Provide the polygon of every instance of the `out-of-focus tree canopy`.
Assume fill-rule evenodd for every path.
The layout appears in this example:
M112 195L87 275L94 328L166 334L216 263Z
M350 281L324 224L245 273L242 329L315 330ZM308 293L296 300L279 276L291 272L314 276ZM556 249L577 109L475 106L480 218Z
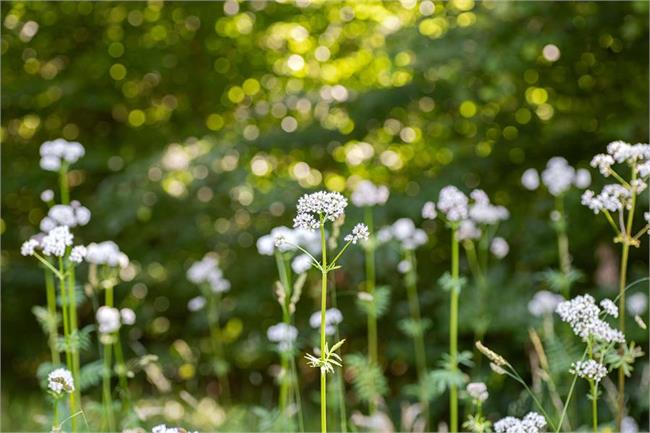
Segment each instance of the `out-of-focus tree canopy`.
M199 319L187 312L186 301L198 293L184 278L188 265L208 251L217 251L233 288L224 300L231 361L243 401L267 404L273 383L266 369L275 358L264 338L266 327L280 320L272 289L276 274L272 258L257 255L255 240L278 224L290 225L298 195L321 187L349 194L349 186L362 177L390 187L392 196L377 218L379 227L404 215L418 220L421 204L450 182L466 190L481 187L513 214L500 230L511 244L511 253L493 276L501 289L491 301L495 310L490 340L525 367L526 304L539 285L533 274L556 265L554 235L546 220L553 201L542 192L526 192L518 182L525 167L543 167L549 157L560 155L581 168L611 140L646 141L648 134L648 2L476 2L472 0L364 2L357 1L221 2L4 2L2 10L2 143L3 397L41 399L34 371L47 354L45 339L29 309L45 302L40 269L19 254L20 243L34 233L47 208L38 198L43 189L56 187L57 176L38 167L38 147L43 141L59 137L82 142L87 154L71 171L72 195L93 211L92 223L76 231L84 242L114 239L130 257L136 271L118 289L118 297L137 309L139 325L130 336L160 356L173 385L200 395L209 394L209 382L180 368L185 362L176 345L182 341L199 348L205 333ZM392 285L394 308L380 323L386 367L394 396L415 374L402 368L411 348L395 325L407 310L400 279L395 272L396 254L379 252L380 283ZM579 288L593 290L598 245L611 243L606 224L580 205L578 192L569 196L570 240L575 266L587 273ZM435 322L446 314L446 295L435 282L448 266L448 237L439 226L419 255L423 312ZM362 276L360 253L350 254L338 279L344 299L352 300ZM364 318L344 302L344 330L351 352L363 348ZM298 309L299 327L306 328L317 290L308 290ZM434 327L428 338L433 361L445 349L445 330ZM471 316L461 313L462 348L472 348ZM647 250L634 252L632 277L647 270ZM508 402L496 395L494 409L504 412ZM93 322L90 306L80 312L83 322ZM647 398L633 407L634 415L647 410ZM355 222L362 213L351 208L347 218ZM152 392L142 379L143 393Z

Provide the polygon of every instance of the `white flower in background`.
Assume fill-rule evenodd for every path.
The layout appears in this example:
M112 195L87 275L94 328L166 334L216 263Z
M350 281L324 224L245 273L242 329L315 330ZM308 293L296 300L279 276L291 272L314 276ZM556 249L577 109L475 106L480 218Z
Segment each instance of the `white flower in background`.
M162 424L153 427L151 433L181 433L181 430L177 428L173 427L168 427L164 424Z
M467 393L469 394L472 399L482 403L487 400L489 396L486 385L481 382L474 382L468 384L466 388Z
M642 315L646 310L648 302L648 299L646 294L642 292L637 292L627 297L626 302L627 308L630 315L634 316L638 315Z
M370 234L367 226L362 223L357 223L353 228L352 232L346 236L345 236L344 240L347 242L352 242L353 245L360 241L364 241L368 239Z
M567 160L561 157L553 157L548 161L545 169L542 173L542 181L549 191L554 196L559 196L568 190L574 182L575 174L575 169L568 164Z
M67 226L61 226L53 229L42 239L41 244L43 252L46 256L52 256L63 257L67 246L71 246L74 238Z
M541 415L535 412L529 412L522 420L511 416L503 418L494 424L494 429L495 433L539 433L543 432L547 424L545 418Z
M118 245L112 241L106 241L98 243L92 243L87 246L86 262L87 262L99 265L107 265L111 267L117 267L124 268L128 266L129 262L128 256L119 250Z
M644 212L643 216L647 224L650 224L650 212Z
M596 214L597 214L604 210L612 212L616 212L624 208L629 208L631 204L630 202L631 192L626 188L618 184L611 184L604 186L601 192L597 196L592 190L586 190L581 197L581 203L591 209Z
M256 244L258 251L261 255L273 255L276 248L282 252L293 251L297 250L297 246L301 246L310 252L315 254L320 252L320 237L318 233L301 229L291 229L284 226L280 226L271 230L270 234L263 236L258 239ZM282 238L282 242L277 241Z
M469 211L469 215L472 220L479 224L483 224L494 225L501 221L507 220L509 217L509 212L505 207L492 205L488 202L486 203L482 202L480 203L476 203L470 206Z
M342 314L340 310L336 308L331 308L326 310L325 327L325 332L327 336L335 334L336 326L337 325L342 322L343 318ZM311 327L315 329L319 329L321 325L321 312L316 310L310 317L309 323Z
M600 172L604 177L608 177L610 175L610 171L611 167L615 162L613 157L609 155L605 154L597 154L591 159L590 165L595 168L598 168Z
M609 315L615 318L618 318L619 313L618 308L612 300L606 298L606 299L601 300L600 305L604 312Z
M490 251L493 255L499 259L504 258L509 252L510 248L508 242L504 238L500 237L496 237L492 239L490 246Z
M574 181L574 185L580 189L584 189L590 186L591 182L591 174L587 169L581 168L576 170Z
M570 373L575 374L580 377L585 379L592 380L598 382L607 376L608 371L606 367L600 363L594 360L590 359L588 360L575 362L571 364Z
M77 263L78 264L82 262L86 256L87 254L87 248L84 246L80 245L72 248L69 258L73 263Z
M330 221L334 221L344 214L344 211L347 206L347 201L340 193L324 191L303 195L299 200L297 206L297 219L302 216L303 220L307 216L311 216L314 221L319 221L320 216ZM309 225L304 227L294 222L294 227L309 229ZM314 229L312 224L311 229Z
M591 337L604 342L617 342L621 343L625 341L623 333L618 330L614 329L606 322L600 319L601 309L597 306L593 297L586 294L561 303L557 306L556 311L563 321L568 323L576 335L585 340Z
M132 309L128 308L121 308L120 313L121 323L125 325L131 325L135 324L136 319L136 315L134 311Z
M477 239L481 237L482 231L478 228L473 220L462 220L458 228L458 233L457 235L459 240L463 241L464 240L473 240Z
M312 264L312 259L306 254L300 254L295 257L292 261L291 265L293 272L297 274L301 274L307 272L311 268Z
M400 241L408 238L412 236L416 229L415 223L411 219L407 218L400 218L394 222L390 228L391 233L393 237Z
M272 342L277 344L279 350L284 351L292 349L297 338L298 334L297 328L291 325L284 323L279 323L268 328L267 333L267 338Z
M33 239L29 239L22 244L21 249L21 255L26 256L33 256L37 248L40 248L40 244L37 240Z
M533 168L528 168L530 169L525 170L521 178L521 182L524 187L529 190L536 190L539 186L540 182L539 175L537 170Z
M534 316L538 317L550 314L554 312L559 304L565 300L561 295L544 290L543 290L536 293L528 304L528 311Z
M202 296L198 296L189 300L187 306L189 311L194 312L201 310L206 304L206 299Z
M54 198L54 193L51 189L47 189L43 191L42 190L40 197L42 201L47 203L52 201Z
M437 209L444 214L448 221L455 222L462 221L468 217L468 197L457 188L450 185L445 187L440 191L437 205Z
M48 378L48 389L54 393L59 395L65 392L67 393L71 393L75 390L73 378L71 372L65 368L58 368L49 373Z
M222 271L219 267L218 261L214 255L206 254L202 260L193 263L187 271L187 277L190 282L198 285L207 284L214 293L222 293L228 291L231 286L229 281L224 276Z
M398 272L405 274L409 272L412 268L412 263L407 260L403 260L398 263L397 268Z
M639 427L637 422L632 417L628 416L627 416L622 419L621 424L621 433L638 433L639 431Z
M389 189L385 186L379 186L367 180L363 180L358 183L354 191L351 195L351 201L355 206L360 207L384 205L388 199L389 195Z
M437 211L435 205L436 204L431 201L429 201L424 204L422 209L421 214L424 219L428 219L433 220L437 217Z
M401 248L408 250L414 250L418 247L425 244L429 240L424 230L416 228L415 224L410 218L401 218L397 220L390 226L383 228L378 232L377 237L380 242L387 242L391 240L396 240L401 244Z
M99 326L98 329L101 334L109 334L118 331L121 325L121 316L120 311L116 308L106 306L102 306L97 310L96 317Z
M64 162L70 164L74 163L79 159L84 156L85 152L84 148L79 142L69 142L63 139L57 139L52 141L47 141L41 144L40 149L41 160L40 163L41 168L48 171L58 171Z

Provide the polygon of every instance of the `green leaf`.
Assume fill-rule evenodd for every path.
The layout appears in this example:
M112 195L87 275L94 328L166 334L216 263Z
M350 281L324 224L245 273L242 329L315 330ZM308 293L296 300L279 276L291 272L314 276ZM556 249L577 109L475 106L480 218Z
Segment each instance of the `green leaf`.
M85 365L80 368L79 377L80 382L78 385L80 390L84 391L100 383L104 371L103 360L96 360L92 362Z
M572 268L566 276L562 271L550 269L537 274L537 277L543 282L552 290L559 293L563 293L569 290L573 284L582 280L585 274Z
M387 382L379 366L369 361L365 356L358 354L353 354L346 356L345 361L346 366L353 375L353 386L360 400L368 403L375 401L381 396L386 394L388 390Z
M361 311L368 315L374 312L375 317L381 317L388 310L391 295L390 288L386 286L376 287L373 296L369 297L368 292L363 292L364 296L357 297L357 305Z
M438 283L442 288L443 290L447 291L456 290L459 294L462 289L467 283L467 278L461 277L454 279L448 271L439 278Z
M408 336L414 338L423 333L431 326L432 321L426 318L418 322L415 319L407 318L399 321L398 325L401 331Z

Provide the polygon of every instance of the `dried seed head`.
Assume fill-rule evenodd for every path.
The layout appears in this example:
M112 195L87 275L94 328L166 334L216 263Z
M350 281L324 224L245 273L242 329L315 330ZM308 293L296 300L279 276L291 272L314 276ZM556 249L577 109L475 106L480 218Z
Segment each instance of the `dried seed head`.
M478 350L482 353L491 361L499 367L504 366L508 364L506 360L500 355L491 350L485 346L478 340L475 344Z

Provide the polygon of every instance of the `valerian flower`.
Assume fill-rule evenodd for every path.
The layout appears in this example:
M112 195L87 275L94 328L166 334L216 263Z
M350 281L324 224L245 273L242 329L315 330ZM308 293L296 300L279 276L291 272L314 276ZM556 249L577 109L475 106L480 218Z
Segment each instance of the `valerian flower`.
M79 142L69 142L63 139L57 139L52 141L47 141L41 144L40 149L41 160L40 161L40 165L43 170L50 171L58 171L64 162L70 164L74 163L79 159L85 155L85 149Z
M597 382L603 379L607 375L608 371L606 367L602 364L592 359L572 363L570 370L570 373L575 374L579 377Z
M356 244L358 242L367 240L369 236L369 231L366 225L362 223L357 223L353 228L352 232L344 237L345 242L352 242L352 244Z
M298 335L298 331L296 327L285 323L279 323L268 328L267 333L267 338L272 342L277 344L280 351L286 351L291 350Z
M503 418L494 424L494 429L496 433L539 433L543 432L547 424L545 418L541 415L535 412L529 412L522 420L511 416Z
M370 181L364 180L359 182L351 196L351 200L354 205L358 207L364 207L381 205L385 204L389 196L389 190L386 186L380 185L376 185Z
M105 306L103 306L98 308L96 315L96 317L98 324L98 329L101 334L110 334L114 332L118 331L121 325L121 316L120 311L116 308Z
M58 396L64 393L71 393L75 390L74 381L71 372L65 368L57 368L51 372L48 376L48 389L53 393Z
M557 306L556 311L562 320L570 325L574 333L585 341L590 337L603 342L617 342L621 343L625 341L625 337L621 331L614 329L606 322L600 319L601 310L595 302L594 298L587 294L578 296L568 301L564 301Z

